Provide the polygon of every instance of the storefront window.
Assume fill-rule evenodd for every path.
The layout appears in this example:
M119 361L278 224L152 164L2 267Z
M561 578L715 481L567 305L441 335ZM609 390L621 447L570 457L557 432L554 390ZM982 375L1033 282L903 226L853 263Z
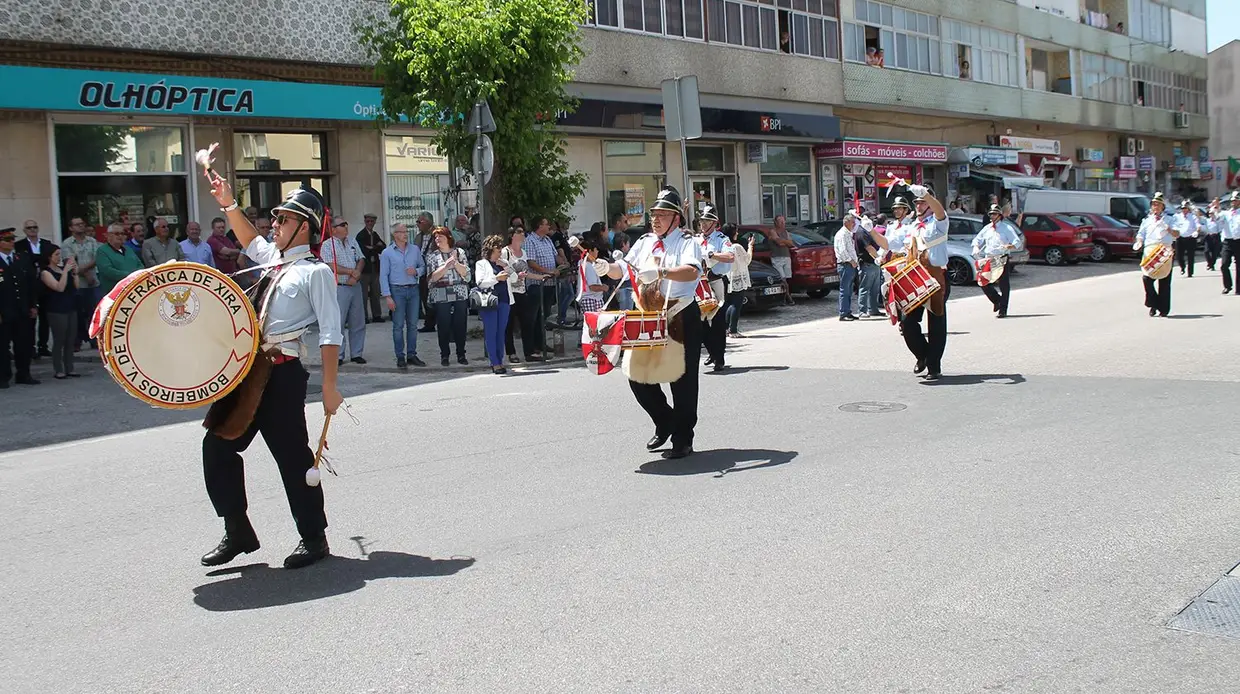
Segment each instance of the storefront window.
M173 234L180 236L188 219L187 196L187 171L184 153L185 130L175 126L157 126L59 123L53 126L60 214L63 227L74 217L82 217L101 239L108 224L118 221L144 222L149 230L155 217L162 217L167 221Z
M387 220L389 224L402 223L412 226L423 211L430 211L434 216L436 224L448 224L459 210L465 210L476 197L476 191L451 190L448 159L432 144L430 138L407 135L384 135L387 190Z
M606 192L607 222L616 214L625 214L629 219L630 224L643 224L649 204L653 202L666 179L664 144L659 142L606 141L604 145L604 173Z
M812 157L810 147L767 145L767 162L760 164L762 189L761 194L761 207L763 223L771 223L777 215L783 215L789 225L808 223L812 221Z
M233 164L237 174L236 197L241 207L257 207L260 214L267 214L271 208L282 202L289 193L303 185L310 186L322 194L327 207L331 208L329 164L324 145L326 135L319 133L279 133L235 132L233 146Z

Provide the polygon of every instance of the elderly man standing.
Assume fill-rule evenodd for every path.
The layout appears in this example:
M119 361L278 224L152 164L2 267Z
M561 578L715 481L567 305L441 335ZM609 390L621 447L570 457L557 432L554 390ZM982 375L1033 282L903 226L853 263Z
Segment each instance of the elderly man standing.
M155 236L143 242L141 255L144 266L149 268L170 261L183 261L185 257L180 246L170 235L170 231L167 221L163 218L156 218L154 225Z
M69 235L62 243L62 255L66 258L73 257L77 264L76 286L77 332L79 344L74 346L75 352L79 350L81 341L88 339L87 332L91 315L100 297L98 293L99 281L96 269L96 255L100 244L93 237L87 235L87 225L82 217L73 217L69 223ZM97 344L95 340L90 340L93 349Z
M99 247L96 254L97 271L100 283L99 290L102 296L110 292L117 283L132 273L143 268L142 261L136 252L127 243L128 234L123 224L115 223L108 227L107 236L107 244Z
M365 262L361 282L364 304L368 313L367 322L383 323L384 321L380 306L380 289L379 276L381 272L381 262L380 257L386 246L380 235L373 229L378 219L374 213L366 213L364 217L364 226L355 239L362 252Z
M341 325L348 330L347 339L351 362L365 365L364 352L366 328L362 289L360 282L364 265L363 254L355 239L349 237L348 222L342 218L334 220L330 238L321 245L321 261L333 268L337 285L337 297L341 318ZM341 346L339 364L343 364L345 349Z
M42 282L37 279L45 268L52 253L57 247L54 243L40 238L39 226L37 222L28 218L23 224L24 238L15 242L15 251L29 261L35 279L34 294L38 308L37 350L34 354L35 359L46 356L52 356L48 346L50 335L47 311L44 301L47 292Z
M419 296L419 281L425 273L425 264L420 248L409 242L408 226L398 223L392 227L393 245L384 248L380 260L381 274L379 280L381 292L393 319L392 331L397 367L404 369L410 364L419 367L427 365L416 356L417 336L416 325L420 309Z
M180 242L181 251L186 261L215 267L214 253L210 245L201 239L201 226L196 222L189 222L186 227L187 238Z

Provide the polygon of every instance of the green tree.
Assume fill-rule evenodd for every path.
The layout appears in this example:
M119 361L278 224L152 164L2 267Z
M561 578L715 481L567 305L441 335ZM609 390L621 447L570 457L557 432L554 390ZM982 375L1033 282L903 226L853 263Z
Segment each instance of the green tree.
M459 114L469 115L477 98L487 98L497 126L492 134L496 163L491 182L486 189L484 228L490 233L504 228L509 214L562 216L585 188L586 174L569 170L564 160L564 141L554 129L556 114L576 107L564 89L580 59L579 28L589 15L585 0L392 0L388 21L358 28L364 45L370 50L382 86L384 120L401 117L439 130L434 143L460 165L471 169L474 137Z

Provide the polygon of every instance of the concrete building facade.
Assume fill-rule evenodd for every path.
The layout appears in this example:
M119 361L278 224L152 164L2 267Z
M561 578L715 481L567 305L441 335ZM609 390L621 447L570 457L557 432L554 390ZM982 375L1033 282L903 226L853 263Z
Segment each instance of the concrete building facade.
M640 217L664 181L679 185L687 171L695 200L714 202L729 222L762 223L784 214L793 224L834 218L853 205L883 210L889 180L923 181L973 211L992 194L1018 201L1029 186L1198 194L1213 179L1211 125L1221 120L1206 91L1205 0L594 0L581 37L586 54L571 86L581 108L560 118L571 166L588 174L588 188L568 212L574 232L619 213ZM380 131L374 124L380 93L350 26L387 13L383 0L257 0L241 26L234 15L205 0L82 0L71 9L35 0L9 0L0 10L0 225L34 217L61 237L70 217L83 215L97 230L123 214L134 220L164 215L178 231L189 221L208 222L219 213L192 164L195 149L219 141L218 168L231 178L243 203L266 209L303 181L321 187L335 213L357 222L366 211L380 214L384 228L429 209L440 220L472 207L468 180L430 145L433 129L410 125ZM699 76L704 134L685 148L664 140L659 84L664 79L689 73Z

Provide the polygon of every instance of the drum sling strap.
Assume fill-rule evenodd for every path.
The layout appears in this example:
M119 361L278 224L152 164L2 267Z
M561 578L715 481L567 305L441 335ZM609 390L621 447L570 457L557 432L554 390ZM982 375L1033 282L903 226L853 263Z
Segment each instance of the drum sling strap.
M235 440L244 435L254 420L273 366L273 353L279 353L278 348L274 348L268 336L263 335L262 345L254 357L254 363L247 375L233 392L224 398L212 404L202 424L210 433L224 440ZM263 328L276 286L281 276L299 260L310 255L306 254L285 258L268 268L256 285L255 304L258 313L260 332ZM300 331L280 338L295 339L304 331Z

